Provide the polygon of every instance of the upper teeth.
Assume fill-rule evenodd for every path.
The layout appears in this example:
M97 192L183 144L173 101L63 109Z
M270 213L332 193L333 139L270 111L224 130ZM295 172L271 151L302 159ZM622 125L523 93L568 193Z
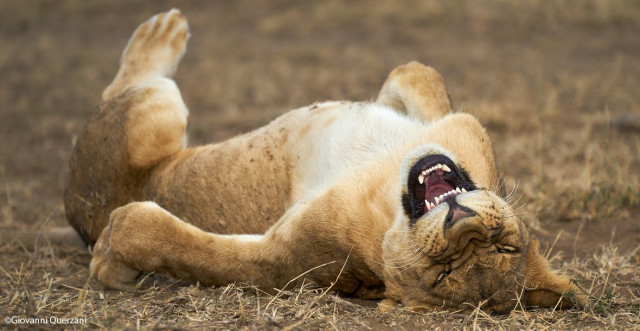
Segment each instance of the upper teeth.
M428 169L422 171L421 175L418 178L419 182L422 184L424 180L424 176L425 177L430 173L434 171L434 170L441 169L445 172L451 172L451 169L446 165L440 164L436 164L436 165Z
M440 195L440 196L434 198L435 203L432 203L426 200L425 201L425 205L427 206L427 210L429 211L434 208L438 205L443 202L446 197L458 195L462 193L466 193L467 191L463 188L456 187L456 188L449 191Z

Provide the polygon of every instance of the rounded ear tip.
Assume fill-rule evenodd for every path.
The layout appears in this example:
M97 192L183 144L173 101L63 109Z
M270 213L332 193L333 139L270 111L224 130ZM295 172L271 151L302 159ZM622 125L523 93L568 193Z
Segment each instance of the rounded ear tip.
M573 308L584 309L587 305L589 296L577 283L574 279L570 279L568 287L568 292L562 295L562 301L560 305L561 309Z
M588 300L588 296L584 294L578 294L580 295L576 295L576 303L578 308L583 309L586 307Z
M576 279L570 277L568 288L568 293L563 295L569 303L569 305L563 304L563 308L573 308L584 309L588 303L589 295L580 285Z
M588 302L588 295L581 287L577 285L576 281L572 279L571 282L571 293L572 295L570 297L572 302L574 306L578 308L583 309L585 308Z

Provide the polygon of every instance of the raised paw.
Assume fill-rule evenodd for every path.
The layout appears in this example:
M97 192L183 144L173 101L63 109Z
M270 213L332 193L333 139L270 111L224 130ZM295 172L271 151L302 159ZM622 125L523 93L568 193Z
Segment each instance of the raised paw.
M128 88L139 84L151 78L158 77L171 77L174 73L181 58L184 54L189 36L189 27L185 16L178 9L172 9L167 12L158 14L142 24L136 29L124 51L121 59L119 71L114 80L105 90L102 96L103 100L108 100L121 93Z

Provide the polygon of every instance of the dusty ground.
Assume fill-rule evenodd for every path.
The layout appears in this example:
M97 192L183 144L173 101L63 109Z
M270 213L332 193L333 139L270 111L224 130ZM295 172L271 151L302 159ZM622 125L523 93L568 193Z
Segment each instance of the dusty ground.
M87 317L87 324L67 327L180 327L320 329L397 328L601 329L640 328L640 92L640 2L619 0L549 1L542 0L477 2L470 0L441 2L407 1L325 1L319 2L271 1L148 2L138 1L0 1L0 231L38 229L49 219L47 226L65 225L62 202L63 178L75 137L96 107L101 92L116 72L118 58L133 28L153 14L178 6L189 18L193 37L176 78L191 111L190 138L192 145L221 140L264 124L288 109L327 99L365 100L374 98L386 74L397 65L414 59L438 68L448 82L456 108L477 115L488 128L493 139L508 191L516 188L518 210L542 240L555 266L575 276L593 297L585 311L517 310L506 316L491 316L478 311L470 316L447 313L415 314L399 311L381 315L373 302L347 301L323 290L293 289L277 297L258 295L252 287L207 288L151 275L134 294L106 290L94 282L86 283L90 256L87 252L42 241L36 253L13 240L0 243L0 317Z

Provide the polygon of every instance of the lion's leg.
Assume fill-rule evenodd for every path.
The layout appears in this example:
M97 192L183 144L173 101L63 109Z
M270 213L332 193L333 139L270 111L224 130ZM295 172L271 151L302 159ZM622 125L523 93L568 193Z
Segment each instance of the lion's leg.
M185 131L188 112L175 82L168 77L174 70L186 47L188 29L185 17L177 9L155 16L136 30L123 54L120 69L112 84L105 89L100 110L94 114L78 139L70 162L68 176L66 180L64 200L67 219L88 245L95 242L105 226L112 210L131 201L140 200L142 188L152 166L183 149L185 144Z
M188 112L177 86L170 78L174 73L180 60L184 54L189 36L189 30L186 18L179 10L173 9L167 12L155 15L136 29L123 52L119 70L114 80L103 92L103 100L108 100L128 90L133 94L131 105L126 123L127 146L131 164L135 167L147 167L182 149L185 144L185 131Z
M440 118L451 112L451 102L442 77L435 69L423 65L414 61L398 67L391 72L380 91L376 102L386 105L399 111L424 122L430 122Z
M131 164L136 167L149 167L161 159L174 153L183 147L188 110L183 101L177 85L170 78L174 73L181 58L184 54L189 36L189 30L186 18L179 10L173 9L165 13L158 14L142 24L135 30L122 55L119 70L114 80L103 92L103 100L108 100L128 90L131 95L130 108L127 112L126 126L127 144Z
M352 249L352 245L341 244L336 237L345 233L335 234L331 232L332 223L313 218L318 216L317 204L309 203L292 207L278 222L263 235L222 235L205 232L182 221L153 202L135 202L112 211L110 223L98 240L91 265L91 274L99 281L108 287L118 289L132 289L140 272L161 272L179 278L193 280L209 285L223 286L235 282L247 282L258 286L266 292L289 285L296 286L305 278L323 286L330 286L340 275L340 281L332 286L334 290L365 295L381 294L373 290L365 291L361 287L370 289L372 284L354 278L350 268L361 260ZM381 287L381 281L376 278L371 282Z
M174 74L178 64L186 49L186 44L189 37L189 30L186 18L179 10L173 9L167 12L156 15L139 26L133 34L121 57L119 70L113 81L103 92L102 99L106 101L120 94L130 87L135 86L155 77L170 77Z
M110 218L110 223L97 241L91 266L91 275L108 287L118 289L128 289L134 286L137 277L143 272L161 272L177 278L193 280L210 285L224 285L234 282L250 282L268 290L282 286L289 280L304 271L293 262L294 254L289 241L273 231L263 235L221 235L205 232L179 219L153 202L134 202L113 211Z

